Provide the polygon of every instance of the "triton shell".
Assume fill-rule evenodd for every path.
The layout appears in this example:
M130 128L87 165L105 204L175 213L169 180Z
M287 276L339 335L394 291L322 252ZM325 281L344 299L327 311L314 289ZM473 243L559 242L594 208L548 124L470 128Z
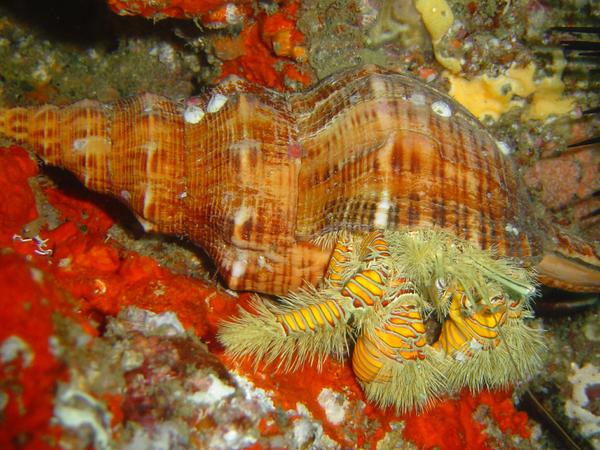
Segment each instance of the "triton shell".
M335 74L305 93L283 94L231 77L208 93L179 104L149 93L108 106L87 99L63 108L53 107L0 109L0 134L29 145L46 163L66 168L76 174L89 189L113 194L129 204L147 229L188 237L210 255L230 288L282 294L301 286L304 281L315 283L323 277L333 246L313 244L324 234L341 230L356 231L433 227L444 229L485 249L492 248L500 255L522 259L527 264L537 264L551 240L542 235L552 229L536 220L511 161L499 151L495 140L471 114L443 94L406 75L368 66ZM540 272L545 282L580 290L600 290L597 249L576 239L562 237L571 244L553 253ZM570 263L566 277L561 271L559 258L566 252ZM585 263L574 262L580 256Z

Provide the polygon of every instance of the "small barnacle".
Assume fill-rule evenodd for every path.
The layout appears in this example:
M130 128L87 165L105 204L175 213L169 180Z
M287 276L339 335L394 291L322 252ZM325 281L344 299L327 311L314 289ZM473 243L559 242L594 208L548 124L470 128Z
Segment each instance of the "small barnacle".
M217 93L211 97L207 106L206 109L208 113L215 113L221 109L227 102L228 98L226 96L219 93Z
M431 107L433 112L439 116L447 118L452 116L452 110L451 108L446 102L442 101L437 101L433 103L432 103Z
M195 124L199 123L203 118L205 113L199 106L195 105L188 105L185 109L183 115L184 119L186 123Z

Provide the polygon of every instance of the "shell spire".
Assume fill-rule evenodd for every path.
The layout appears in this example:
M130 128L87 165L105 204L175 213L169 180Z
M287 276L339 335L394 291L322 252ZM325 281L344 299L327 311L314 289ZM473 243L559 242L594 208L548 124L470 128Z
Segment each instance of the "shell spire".
M0 134L28 146L47 163L72 171L89 189L114 195L129 205L146 230L183 236L198 244L212 257L225 281L233 289L283 293L300 286L305 281L316 282L322 277L330 252L307 242L297 242L294 234L300 154L294 154L297 132L284 95L231 78L206 95L180 103L152 94L146 94L108 105L86 100L64 107L18 108L0 109Z

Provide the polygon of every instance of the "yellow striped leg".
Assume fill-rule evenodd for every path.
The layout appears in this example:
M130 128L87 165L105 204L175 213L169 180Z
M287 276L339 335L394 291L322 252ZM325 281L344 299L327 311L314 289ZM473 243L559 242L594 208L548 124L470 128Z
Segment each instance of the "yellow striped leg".
M375 231L366 235L360 246L360 260L367 263L391 256L388 243L385 239L383 233L380 231Z
M353 275L343 286L341 292L342 295L352 300L352 304L354 308L371 307L381 302L384 294L389 273L389 270L385 263L385 258L390 256L388 245L381 232L371 232L362 241L360 245L360 258L363 268Z
M488 350L497 347L500 343L499 329L507 320L507 308L504 296L498 296L491 300L489 305L480 305L480 311L470 312L470 301L462 288L448 289L442 295L450 300L450 308L448 317L444 323L438 340L433 346L443 349L446 353L451 355L457 352L466 352L465 356L471 356L473 350L482 349Z
M357 340L353 354L352 365L357 378L363 382L386 382L391 375L381 372L386 360L401 361L419 360L424 359L422 348L426 345L425 328L421 312L414 305L406 304L394 308L380 326L376 326L370 333L368 329Z
M282 327L286 336L292 333L312 332L316 331L319 327L336 327L344 315L343 311L340 306L333 301L329 300L321 303L307 305L299 309L276 315L276 320Z
M357 339L352 358L352 367L369 400L383 407L394 406L398 412L402 413L416 409L421 410L442 394L446 385L444 375L440 370L443 364L441 353L432 349L426 342L426 330L422 313L417 306L420 302L415 294L401 294L393 302L388 313L383 317L382 321L374 326L364 328L362 333Z
M330 260L326 274L325 279L333 288L340 288L344 285L345 272L350 261L353 248L351 240L346 233L341 233L336 244Z

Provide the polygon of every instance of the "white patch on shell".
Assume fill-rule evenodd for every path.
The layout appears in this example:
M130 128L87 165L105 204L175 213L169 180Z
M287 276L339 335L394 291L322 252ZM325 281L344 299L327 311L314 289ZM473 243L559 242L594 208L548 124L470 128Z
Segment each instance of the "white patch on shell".
M155 156L158 149L158 142L149 142L145 145L147 154L146 159L146 180L152 180L155 174L152 172L153 160ZM154 200L153 197L153 183L148 182L144 193L143 216L147 219L150 215L150 208L152 205Z
M203 118L205 114L202 108L196 105L188 105L183 113L183 118L186 123L195 124L199 123Z
M383 96L387 93L387 88L385 84L380 78L374 77L371 81L370 85L371 89L375 95L376 98Z
M510 223L508 223L505 227L505 231L514 235L514 236L518 236L520 232L515 226Z
M418 106L424 105L426 102L426 98L424 94L418 93L413 93L408 99L409 101Z
M147 104L144 104L143 111L144 113L149 114L153 112L153 104L149 103L145 103Z
M92 164L89 159L92 159L95 167L96 160L98 157L103 158L110 150L111 146L111 142L109 138L102 136L90 136L83 138L75 139L72 144L72 151L75 153L83 153L85 156L85 166L89 168ZM84 184L88 184L91 176L93 176L95 171L89 169L85 171L84 178Z
M138 221L146 233L147 232L152 231L154 228L154 224L140 215L135 214L135 216Z
M241 207L234 211L234 225L231 239L233 244L237 246L244 247L247 245L248 237L244 232L244 226L247 221L252 219L253 213L253 209L245 206L241 206Z
M374 221L374 225L379 228L384 228L387 226L389 217L389 211L391 204L388 191L384 191L381 199L377 206L375 213Z
M392 122L392 118L387 110L387 106L384 104L380 104L380 106L373 108L377 115L377 119L382 129L393 129L394 125ZM383 80L377 78L373 78L370 83L370 87L376 98L385 97L388 90L388 88ZM340 136L343 141L344 136Z
M219 93L215 93L210 99L206 109L208 113L214 113L218 112L227 102L229 98L224 95Z
M144 200L143 213L146 218L149 214L150 209L149 209L152 204L153 200L153 192L151 187L149 183L145 191L144 196Z
M251 217L252 213L252 208L242 206L235 211L234 216L234 225L237 227L242 225L243 224Z
M273 268L265 256L261 255L259 255L257 259L257 263L258 267L265 270L269 272L273 272Z
M445 102L441 101L435 101L431 106L432 109L434 113L442 117L443 117L447 118L452 116L452 110L450 106Z
M73 151L78 152L82 152L87 144L87 138L80 138L74 140L72 146Z
M247 260L243 259L239 260L237 260L233 262L231 270L231 276L234 278L241 278L245 274L247 266Z
M145 93L141 95L141 100L143 108L143 112L147 114L151 114L155 109L155 106L157 102L157 97L153 94L147 93Z

